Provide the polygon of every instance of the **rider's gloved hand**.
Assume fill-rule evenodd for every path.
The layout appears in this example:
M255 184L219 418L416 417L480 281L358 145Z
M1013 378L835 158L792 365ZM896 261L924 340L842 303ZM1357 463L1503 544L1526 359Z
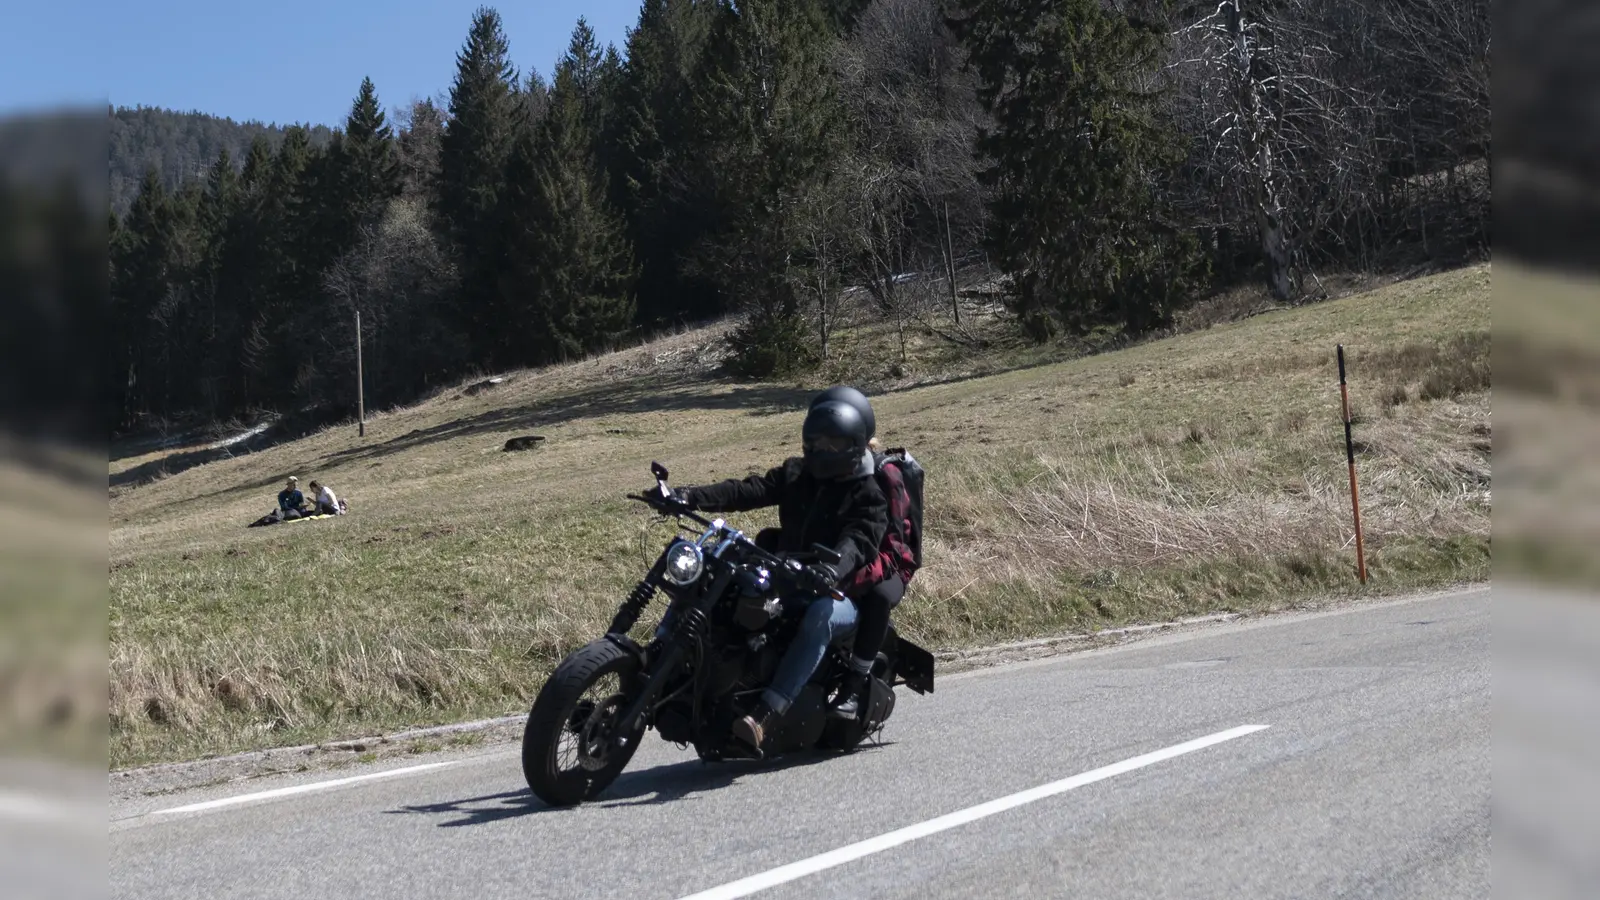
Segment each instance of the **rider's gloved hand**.
M645 492L646 496L651 499L652 504L661 509L679 509L689 511L696 509L692 496L688 491L680 489L671 489L659 484Z
M818 595L828 594L834 591L840 579L838 572L833 566L825 563L817 563L807 567L808 579L808 588L815 591Z

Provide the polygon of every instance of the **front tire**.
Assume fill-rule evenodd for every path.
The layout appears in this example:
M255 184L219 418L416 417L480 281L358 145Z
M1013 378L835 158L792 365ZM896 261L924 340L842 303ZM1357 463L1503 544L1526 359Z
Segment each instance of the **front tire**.
M526 782L537 797L554 807L572 806L598 795L619 776L636 750L645 730L641 723L621 747L608 746L615 720L638 684L639 662L635 656L611 641L600 639L572 653L554 671L537 696L526 724L522 748L522 767Z

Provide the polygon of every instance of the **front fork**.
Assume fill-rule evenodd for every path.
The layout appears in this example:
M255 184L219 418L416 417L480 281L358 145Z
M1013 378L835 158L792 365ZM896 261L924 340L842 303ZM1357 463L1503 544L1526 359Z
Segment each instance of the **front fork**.
M664 553L635 587L619 609L607 631L607 636L626 636L636 623L657 591L661 575L665 567L666 558Z
M663 653L651 660L646 682L624 710L613 733L613 741L633 733L640 718L654 703L668 680L676 671L692 645L700 641L712 610L734 576L731 569L713 575L711 582L698 599L679 608L672 632L664 642Z

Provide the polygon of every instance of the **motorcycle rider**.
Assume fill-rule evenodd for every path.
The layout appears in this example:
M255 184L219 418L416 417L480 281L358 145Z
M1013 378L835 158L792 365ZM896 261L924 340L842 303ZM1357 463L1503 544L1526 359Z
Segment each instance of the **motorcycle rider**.
M875 559L888 526L888 503L875 478L875 461L868 446L872 425L856 406L840 400L819 397L812 405L802 427L803 453L760 475L679 489L677 498L691 508L712 512L739 512L774 506L779 508L778 552L803 552L818 543L831 548L841 556L837 565L812 564L826 583L812 585L817 595L809 601L798 633L787 649L771 682L753 711L733 724L733 736L759 751L772 721L784 713L811 676L833 642L850 634L858 624L856 601L827 595L859 567Z
M858 610L858 622L854 637L850 673L830 713L834 717L848 719L856 717L865 698L867 684L873 664L887 637L891 610L905 595L906 583L886 554L881 553L845 578L841 590L855 602ZM812 406L831 401L843 402L853 407L862 415L867 427L868 447L874 458L875 469L883 449L876 438L874 411L868 398L856 388L842 385L828 389L813 399ZM904 484L891 479L891 487L904 495Z

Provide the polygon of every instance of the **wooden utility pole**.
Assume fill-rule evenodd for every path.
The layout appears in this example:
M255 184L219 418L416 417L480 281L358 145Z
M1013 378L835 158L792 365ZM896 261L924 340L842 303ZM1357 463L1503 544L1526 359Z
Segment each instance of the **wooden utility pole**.
M365 432L364 411L364 375L362 357L361 324L359 310L355 310L355 317L357 360L358 404L358 436L364 437Z

